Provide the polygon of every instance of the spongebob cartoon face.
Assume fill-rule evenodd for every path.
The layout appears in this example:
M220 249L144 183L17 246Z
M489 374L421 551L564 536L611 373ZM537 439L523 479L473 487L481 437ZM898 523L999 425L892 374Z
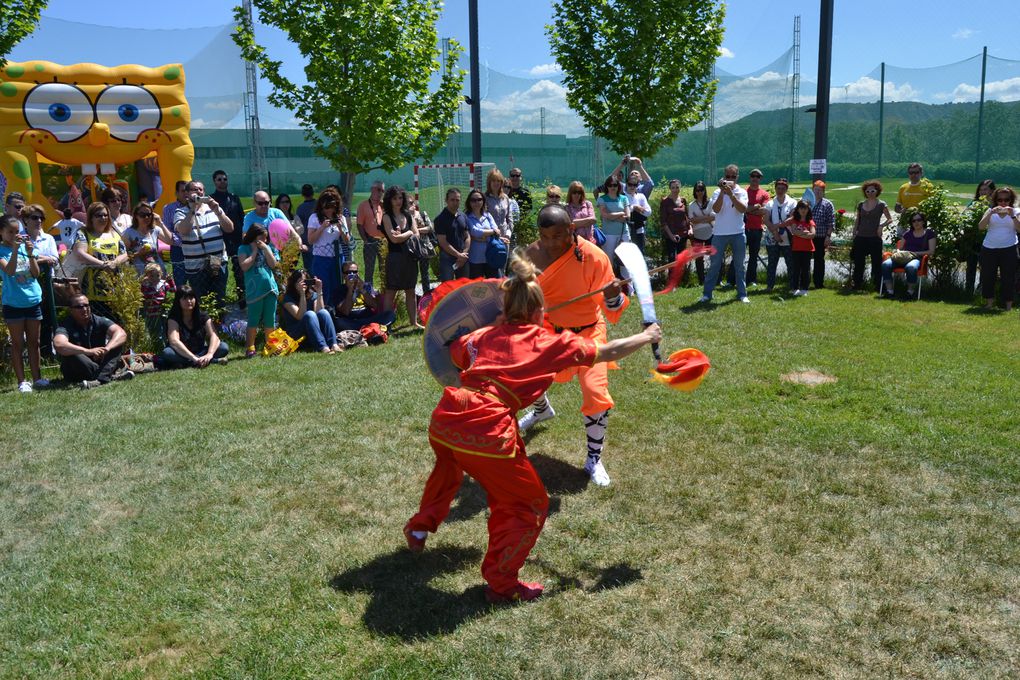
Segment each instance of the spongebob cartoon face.
M108 67L91 64L63 66L44 61L10 63L0 74L0 170L7 179L7 191L21 191L28 201L50 206L42 194L38 164L47 162L80 167L83 175L113 174L116 167L155 155L164 189L156 208L174 200L173 187L176 180L189 179L195 152L189 137L190 113L185 96L183 70L179 64L152 68L135 65Z

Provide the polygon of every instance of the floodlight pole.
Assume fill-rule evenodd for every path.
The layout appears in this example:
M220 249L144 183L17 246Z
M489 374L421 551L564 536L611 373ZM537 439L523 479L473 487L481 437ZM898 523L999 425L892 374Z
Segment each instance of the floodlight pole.
M831 70L833 15L834 0L821 0L820 15L819 48L815 128L814 159L827 159L827 143L829 114ZM824 179L824 174L815 174L812 179Z
M470 98L472 130L471 134L472 142L472 162L479 163L482 159L480 105L479 43L478 18L478 0L469 0L469 38L470 60Z

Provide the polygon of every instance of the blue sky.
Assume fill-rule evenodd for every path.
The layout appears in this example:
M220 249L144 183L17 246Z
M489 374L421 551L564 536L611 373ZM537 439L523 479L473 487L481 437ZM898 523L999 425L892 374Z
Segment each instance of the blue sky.
M1020 60L1020 43L1014 35L1020 24L1020 4L1011 0L996 3L929 0L918 2L863 0L835 0L833 84L851 82L883 61L903 67L923 67L951 63L979 53L985 44L995 56ZM727 3L725 50L731 55L720 63L732 73L748 73L764 65L790 45L793 15L802 15L802 70L806 76L817 69L818 0L741 0ZM551 3L545 0L479 0L481 57L494 68L515 76L543 75L553 67L543 26L551 20ZM182 0L164 4L147 1L107 0L98 5L69 0L51 0L45 15L63 19L129 27L183 28L229 23L233 7L230 1ZM467 41L467 0L447 0L439 33ZM283 47L280 35L263 31L269 47ZM172 6L173 13L163 17L158 8ZM82 40L82 50L87 53L88 41Z
M972 5L956 1L836 0L831 98L834 103L877 101L880 86L877 69L881 61L888 63L885 92L888 101L921 101L932 103L978 100L980 78L979 55L984 44L993 56L1015 62L989 60L988 99L1020 101L1020 44L1012 35L1020 25L1020 1L1000 2L994 10L986 3ZM96 31L91 36L78 36L79 26L56 25L21 44L11 55L14 60L41 58L63 63L92 61L109 65L134 62L149 65L185 62L193 128L243 126L239 103L244 86L242 65L228 34L203 29L232 22L231 0L178 0L172 4L105 0L101 11L79 0L51 0L46 18L128 28ZM582 122L568 106L544 30L551 19L551 3L546 0L479 0L481 62L511 78L483 73L482 123L488 131L550 132L575 136L586 134ZM741 0L727 3L726 32L719 67L734 75L754 74L743 81L722 81L716 98L716 120L719 126L754 111L790 106L788 64L769 65L790 48L794 14L802 16L801 106L814 103L818 42L819 0ZM300 81L304 59L278 30L257 26L256 33L273 57L284 61L286 74ZM447 0L439 28L440 36L456 38L467 46L467 0ZM298 127L292 113L261 103L259 112L263 127ZM131 32L130 28L189 29L160 33ZM156 9L171 6L173 12L164 17ZM263 98L270 88L265 83L259 90Z

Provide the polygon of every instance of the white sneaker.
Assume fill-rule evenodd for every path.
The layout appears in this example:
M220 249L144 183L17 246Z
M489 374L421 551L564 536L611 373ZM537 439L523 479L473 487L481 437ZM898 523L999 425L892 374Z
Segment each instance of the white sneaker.
M535 424L555 417L555 412L551 405L547 409L537 414L534 410L528 412L518 420L519 431L522 433L526 431Z
M584 467L585 472L589 474L592 482L596 485L602 487L610 486L611 480L600 459L597 463L592 464L589 458Z
M50 380L43 378L41 378L33 382L33 387L39 389L44 389L50 387Z
M698 303L706 303L711 302L712 298L709 296L703 295L698 301Z
M738 298L741 303L749 304L751 301L749 297L745 296Z
M21 393L32 393L33 391L31 382L25 381L21 381L18 386L18 391Z
M799 297L805 294L805 292L799 289L795 289L791 294L791 296L795 297Z

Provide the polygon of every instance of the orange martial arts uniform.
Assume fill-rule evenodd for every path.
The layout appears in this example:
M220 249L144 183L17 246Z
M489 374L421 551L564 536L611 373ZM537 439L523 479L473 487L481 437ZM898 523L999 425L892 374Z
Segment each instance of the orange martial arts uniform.
M616 279L610 261L600 248L585 239L576 239L577 246L583 257L579 262L572 247L539 275L538 280L545 298L545 307L548 309L579 295L602 288ZM607 342L606 319L615 324L629 304L628 296L621 296L622 303L616 310L606 307L604 295L598 294L571 304L547 314L546 321L556 329L569 329L600 344ZM568 382L576 375L580 383L583 401L581 411L584 416L595 416L614 407L614 402L608 391L608 363L599 363L592 367L570 368L557 373L555 382Z
M570 332L556 333L532 324L505 324L482 328L455 340L451 346L451 358L461 371L461 387L447 387L432 415L428 435L437 460L424 489L418 513L407 523L408 530L435 532L448 514L465 472L479 482L486 492L491 515L488 522L489 546L481 568L483 577L494 591L506 592L518 585L518 572L536 542L547 515L549 498L541 481L528 460L517 426L516 413L525 404L530 404L551 385L555 372L578 366L592 367L598 356L597 342Z

